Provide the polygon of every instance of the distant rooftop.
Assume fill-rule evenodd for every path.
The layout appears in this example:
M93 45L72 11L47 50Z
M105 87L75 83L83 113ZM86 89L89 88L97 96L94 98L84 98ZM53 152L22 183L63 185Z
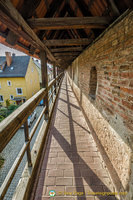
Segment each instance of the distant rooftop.
M37 60L33 59L34 64L41 70L41 63ZM51 65L47 63L48 71L48 73L52 71L52 66Z
M13 56L12 58L12 62L9 68L6 64L6 66L3 71L0 72L0 78L9 77L25 77L26 73L30 58L30 56ZM2 65L5 61L6 63L6 56L1 56L0 59L0 65Z

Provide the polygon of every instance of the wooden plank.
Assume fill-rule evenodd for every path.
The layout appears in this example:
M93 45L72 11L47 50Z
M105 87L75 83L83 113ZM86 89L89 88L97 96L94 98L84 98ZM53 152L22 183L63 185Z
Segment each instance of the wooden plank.
M72 56L68 55L70 56L58 56L55 58L62 60L70 60L77 57L77 56L70 55Z
M45 89L41 89L41 90L28 100L16 110L1 122L0 131L0 152L1 152L11 139L14 135L15 133L21 126L39 103L43 97L44 97L46 93Z
M57 57L62 56L60 57L65 56L75 56L79 55L79 52L64 52L60 53L54 53L54 56Z
M68 39L54 40L45 40L44 43L46 46L72 46L75 45L73 46L78 45L87 45L93 40L91 40L87 38L83 38L79 39Z
M99 17L95 16L97 17L74 17L50 18L32 18L28 20L28 22L31 27L31 28L35 28L39 30L54 30L59 29L57 30L66 29L75 29L96 28L105 28L104 24L105 25L109 24L110 20L110 18L108 17Z
M35 33L30 27L20 14L13 5L10 1L11 0L1 0L0 3L0 8L6 12L7 16L10 16L13 22L15 22L18 26L19 24L20 29L23 29L26 34L34 41L37 46L39 45L39 48L45 50L50 57L52 61L57 62L56 60L49 50L45 45L38 37ZM19 31L18 29L17 31ZM24 39L26 39L25 37Z
M80 52L84 49L81 47L65 47L67 48L63 47L65 48L57 48L51 49L49 50L53 53L66 52Z

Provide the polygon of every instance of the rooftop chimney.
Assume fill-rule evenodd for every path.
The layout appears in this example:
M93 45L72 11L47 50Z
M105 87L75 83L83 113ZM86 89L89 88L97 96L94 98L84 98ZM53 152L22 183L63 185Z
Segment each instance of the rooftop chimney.
M6 60L8 68L11 64L12 60L11 53L9 52L5 52L6 56Z
M12 53L12 57L15 57L17 55L14 53Z

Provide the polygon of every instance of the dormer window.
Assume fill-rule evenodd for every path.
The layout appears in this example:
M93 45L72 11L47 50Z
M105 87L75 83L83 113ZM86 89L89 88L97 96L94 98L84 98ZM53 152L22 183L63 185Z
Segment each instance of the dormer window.
M11 86L11 81L7 81L7 85L10 86Z

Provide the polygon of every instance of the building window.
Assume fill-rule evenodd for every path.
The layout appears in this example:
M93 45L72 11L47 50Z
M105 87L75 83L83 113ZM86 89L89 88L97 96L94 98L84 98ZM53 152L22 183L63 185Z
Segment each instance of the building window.
M10 95L10 100L13 100L14 98L14 96L12 95Z
M4 100L2 95L0 95L0 102L3 102Z
M0 84L0 90L1 88L1 82Z
M7 85L10 86L11 86L11 81L7 81Z
M34 72L34 67L32 67L31 71Z
M92 67L90 71L90 82L89 86L90 88L89 95L94 101L96 97L97 80L97 72L96 67Z
M22 92L22 88L16 88L16 91L17 95L22 95L23 93Z

